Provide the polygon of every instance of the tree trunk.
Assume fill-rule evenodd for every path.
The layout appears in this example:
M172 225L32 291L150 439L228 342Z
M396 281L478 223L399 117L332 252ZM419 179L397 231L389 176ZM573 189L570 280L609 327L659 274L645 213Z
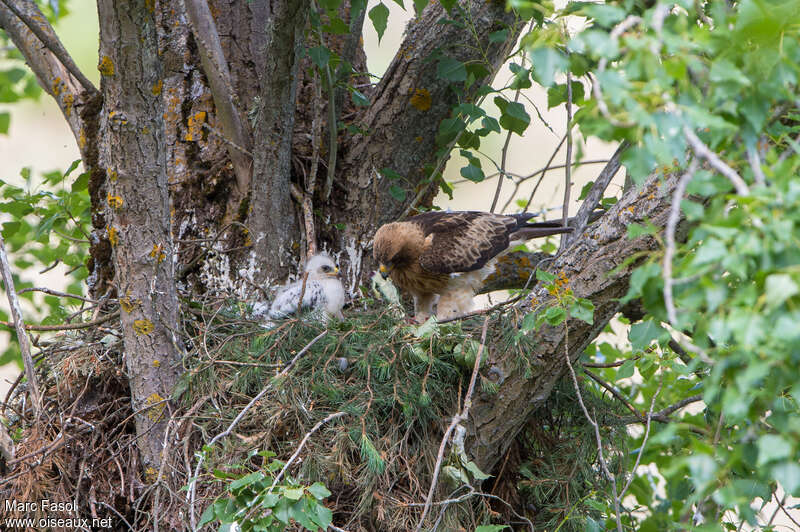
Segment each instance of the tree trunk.
M615 206L596 223L576 237L568 249L546 268L549 272L565 276L576 297L587 298L595 304L593 325L574 318L557 327L545 325L535 332L538 341L535 350L527 355L533 366L533 375L527 376L519 364L506 353L491 352L489 363L502 378L498 394L483 394L476 397L469 422L467 448L478 465L485 471L491 470L503 456L532 413L544 403L557 382L567 370L566 353L574 363L588 345L620 310L619 299L626 294L632 272L639 263L628 259L637 254L658 249L660 244L652 235L629 239L627 229L633 223L644 224L649 221L657 227L665 228L677 176L655 174L643 186L629 189ZM553 299L544 286L537 286L525 301L541 304Z
M122 311L121 316L126 362L142 457L149 478L154 478L160 464L169 399L182 369L178 331L178 307L174 273L174 261L164 145L164 113L160 91L162 68L152 4L144 0L122 3L111 0L103 0L98 3L99 17L105 22L101 28L100 66L103 103L99 133L99 166L105 169L108 179L106 201L102 209L95 211L97 218L107 220L107 234L112 248L116 290Z

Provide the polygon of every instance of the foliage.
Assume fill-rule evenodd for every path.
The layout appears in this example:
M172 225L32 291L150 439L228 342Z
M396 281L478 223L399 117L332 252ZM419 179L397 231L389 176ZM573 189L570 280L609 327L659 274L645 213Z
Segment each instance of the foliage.
M2 234L11 257L14 271L45 271L63 263L68 269L67 292L82 296L86 290L85 282L88 272L85 263L89 247L88 234L90 226L90 203L88 195L88 173L83 173L74 178L70 178L78 167L80 161L75 161L66 172L55 171L47 172L37 179L28 167L22 170L21 177L24 182L23 186L18 186L0 177L0 210L6 221L2 225ZM65 306L76 302L64 300L52 295L46 295L43 299L33 292L24 292L21 297L30 301L39 308L43 325L62 323L72 312ZM14 342L0 358L0 364L18 359L18 347ZM15 276L15 285L18 291L32 287L32 283Z
M323 504L323 500L330 496L331 492L320 481L304 486L291 477L286 477L281 481L275 482L275 473L281 470L285 464L272 458L275 454L268 451L252 451L248 459L256 454L264 458L266 464L263 468L244 474L234 474L226 471L214 470L213 477L226 483L227 498L220 497L203 512L198 527L217 521L224 525L218 530L266 531L275 532L283 531L292 521L311 531L326 530L332 521L332 512Z

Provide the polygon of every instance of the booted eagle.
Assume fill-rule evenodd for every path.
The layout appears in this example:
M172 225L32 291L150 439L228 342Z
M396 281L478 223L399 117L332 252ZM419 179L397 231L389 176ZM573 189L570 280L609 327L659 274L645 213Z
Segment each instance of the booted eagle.
M304 271L308 274L302 302L302 310L324 311L324 318L334 316L340 319L344 317L341 311L345 301L345 292L341 281L338 277L339 269L333 260L326 254L318 254L309 259ZM269 310L268 316L273 319L278 319L288 317L296 313L303 288L303 283L302 279L283 287L278 292Z
M409 218L403 221L386 224L380 227L374 237L373 256L384 278L390 277L399 288L413 295L416 322L422 322L432 314L438 297L437 317L443 320L470 312L473 298L484 280L494 271L495 257L522 241L572 231L555 222L527 223L532 214L501 215L474 211L451 212L432 211Z

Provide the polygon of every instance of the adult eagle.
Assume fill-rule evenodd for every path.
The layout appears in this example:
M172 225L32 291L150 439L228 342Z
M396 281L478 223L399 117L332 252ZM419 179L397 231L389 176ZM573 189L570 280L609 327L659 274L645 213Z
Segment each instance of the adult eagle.
M384 278L390 277L399 288L413 295L416 322L424 321L431 315L438 298L437 315L441 320L461 315L471 310L473 298L484 279L494 271L495 258L510 248L511 244L534 238L569 232L573 230L556 222L527 223L534 216L530 214L501 215L474 211L449 212L445 211L432 211L409 218L403 221L386 224L380 227L374 236L373 255Z

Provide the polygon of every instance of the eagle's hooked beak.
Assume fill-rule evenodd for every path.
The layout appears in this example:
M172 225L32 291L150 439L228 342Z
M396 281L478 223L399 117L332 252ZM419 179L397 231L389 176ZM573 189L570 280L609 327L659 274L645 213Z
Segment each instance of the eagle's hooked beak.
M384 264L380 264L379 269L379 271L383 279L387 279L389 277L390 269L385 266Z

